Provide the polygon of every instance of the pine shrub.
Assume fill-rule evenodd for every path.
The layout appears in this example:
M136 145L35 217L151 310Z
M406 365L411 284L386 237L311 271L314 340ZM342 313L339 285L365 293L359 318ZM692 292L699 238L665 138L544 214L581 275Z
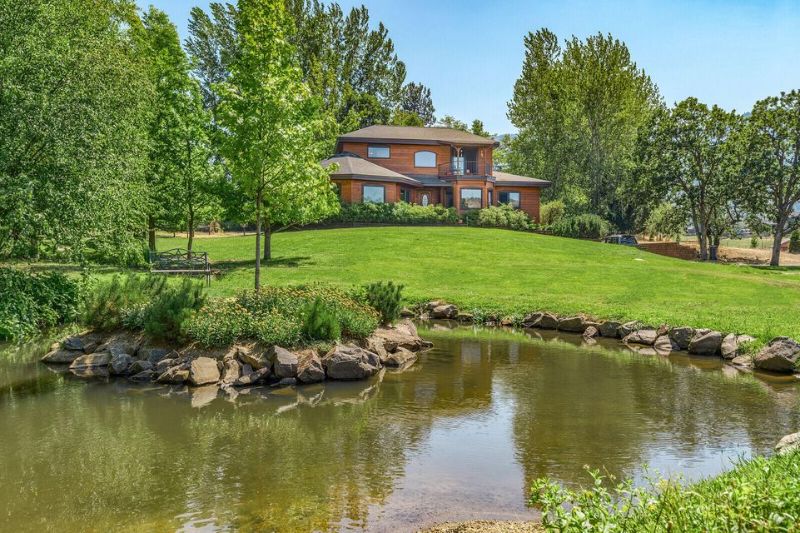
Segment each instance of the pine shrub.
M381 324L388 325L399 318L401 307L403 285L396 285L391 281L384 283L378 282L365 285L365 298L367 303L381 315Z
M316 298L306 309L303 327L303 334L306 340L313 341L317 340L324 341L338 340L341 336L341 328L336 316L323 302L320 298Z
M610 233L611 227L607 221L598 215L590 214L584 214L565 218L550 226L550 229L553 234L564 237L587 239L602 239Z

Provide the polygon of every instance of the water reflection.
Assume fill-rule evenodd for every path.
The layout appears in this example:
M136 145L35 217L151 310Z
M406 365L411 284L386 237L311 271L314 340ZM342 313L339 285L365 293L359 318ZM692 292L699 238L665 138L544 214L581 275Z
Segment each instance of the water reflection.
M739 454L768 452L778 437L800 426L797 387L793 381L721 370L718 359L675 356L668 358L622 352L602 341L591 348L580 347L580 337L464 329L423 331L437 346L404 372L385 372L367 383L330 383L278 390L262 387L235 390L141 385L118 379L83 380L30 362L36 353L0 361L0 530L172 530L180 528L310 530L363 529L386 530L410 529L436 521L472 518L514 518L532 516L524 502L531 479L545 474L573 485L586 480L583 464L604 468L614 474L640 476L642 463L693 477L717 473Z

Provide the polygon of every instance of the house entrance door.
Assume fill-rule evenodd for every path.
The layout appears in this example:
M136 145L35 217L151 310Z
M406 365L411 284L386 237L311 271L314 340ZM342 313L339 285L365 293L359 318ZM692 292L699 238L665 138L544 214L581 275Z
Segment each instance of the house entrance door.
M448 188L444 190L444 207L448 208L453 207L453 192L452 188Z

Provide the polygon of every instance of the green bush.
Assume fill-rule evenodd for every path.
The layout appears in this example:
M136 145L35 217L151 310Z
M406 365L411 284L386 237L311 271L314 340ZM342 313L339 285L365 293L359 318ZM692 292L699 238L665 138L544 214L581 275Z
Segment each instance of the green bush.
M307 307L305 314L303 328L303 334L306 340L314 341L315 340L338 340L341 335L341 329L338 321L334 313L323 303L321 299L317 298Z
M401 309L402 293L403 285L395 285L391 280L385 283L379 282L368 284L364 286L365 292L365 301L380 314L382 324L387 325L398 319Z
M543 225L552 225L559 221L565 216L566 210L566 204L561 200L555 200L549 202L543 203L540 208L540 223Z
M670 203L662 203L651 211L645 223L645 230L651 239L667 237L678 241L686 228L686 216L684 211Z
M531 503L542 510L542 526L548 531L571 532L595 531L710 532L745 531L797 531L797 525L800 521L800 453L795 452L769 458L760 457L740 462L731 472L687 486L676 480L651 479L646 487L634 488L631 481L614 484L612 478L607 479L593 472L594 483L592 487L575 491L564 488L547 478L535 481L532 488Z
M550 231L555 235L566 237L588 239L602 239L610 233L611 227L609 223L600 216L592 214L584 214L565 218L550 226Z
M170 285L160 292L152 301L145 305L142 311L143 329L149 334L155 337L170 339L177 339L181 337L183 326L194 313L203 306L205 300L202 283L184 277L178 286Z
M166 278L162 276L124 275L115 275L109 280L98 282L88 287L85 293L81 315L82 322L97 329L104 330L116 329L123 326L135 329L144 328L144 307L159 296L164 290L167 284Z
M374 223L397 224L453 224L458 223L458 214L454 208L446 208L441 205L435 205L423 206L404 202L388 203L371 203L343 204L338 214L327 219L322 223Z
M789 243L788 252L794 254L800 254L800 231L796 230L791 233Z
M34 335L42 329L72 322L77 318L81 292L81 285L78 281L67 278L64 274L54 272L36 273L10 268L0 268L0 340L14 340Z
M244 291L234 299L212 301L187 321L184 331L189 337L209 346L220 346L239 340L259 340L269 344L292 346L300 345L309 340L335 340L340 337L359 339L369 336L379 324L379 315L375 310L337 289L323 286L301 286L297 287L266 287L258 291ZM322 338L321 327L315 327L309 338L308 317L316 305L315 313L333 316L339 329L328 327L328 338Z
M514 208L507 204L497 206L491 206L487 208L466 212L463 218L464 222L468 225L474 226L507 228L517 230L527 230L535 228L535 224L524 211Z

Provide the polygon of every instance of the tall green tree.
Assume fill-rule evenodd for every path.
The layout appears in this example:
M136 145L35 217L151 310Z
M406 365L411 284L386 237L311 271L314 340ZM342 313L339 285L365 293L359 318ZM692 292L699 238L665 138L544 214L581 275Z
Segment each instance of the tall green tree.
M427 87L420 83L411 82L405 85L402 90L401 99L399 103L399 110L410 113L416 114L421 120L423 125L430 126L436 122L435 111L431 95L431 90Z
M631 206L626 201L625 187L630 174L639 131L660 103L657 89L648 76L634 62L626 45L610 35L597 34L582 40L574 37L564 42L563 48L554 33L545 28L525 36L525 56L521 74L515 85L508 116L520 132L512 145L511 165L514 170L549 180L554 184L547 192L548 198L563 199L572 211L589 211L605 217L623 228L631 225Z
M142 260L144 181L147 141L146 116L152 91L134 36L140 24L133 3L120 0L6 0L0 3L0 199L0 256L35 257L41 252L74 260L90 259L128 263Z
M484 137L491 137L493 135L486 130L482 121L478 119L474 119L472 123L470 129L471 133Z
M754 105L745 130L745 176L747 184L742 201L753 214L758 214L771 224L773 242L770 265L779 266L782 239L800 226L798 207L800 203L800 91L794 90L776 97L770 97L759 101Z
M687 98L670 109L663 110L653 116L650 125L641 139L639 171L649 177L647 185L651 190L663 191L669 201L683 210L691 221L697 233L701 259L708 259L708 244L718 244L718 238L738 220L738 215L735 203L742 185L740 144L736 139L741 127L741 118L734 112L728 112L716 106L710 108L695 98Z
M329 139L319 137L318 132L330 130L318 103L302 80L302 73L296 62L296 53L290 41L292 26L282 0L240 0L236 17L237 55L230 67L231 73L227 80L216 88L221 98L218 110L220 124L226 134L222 143L222 149L233 178L249 196L255 211L256 230L254 286L258 290L261 285L261 226L264 221L279 220L286 223L328 214L338 207L328 174L318 163L324 155Z
M464 131L470 131L466 123L462 121L457 119L451 115L445 115L439 119L436 124L437 126L450 128L459 130Z

